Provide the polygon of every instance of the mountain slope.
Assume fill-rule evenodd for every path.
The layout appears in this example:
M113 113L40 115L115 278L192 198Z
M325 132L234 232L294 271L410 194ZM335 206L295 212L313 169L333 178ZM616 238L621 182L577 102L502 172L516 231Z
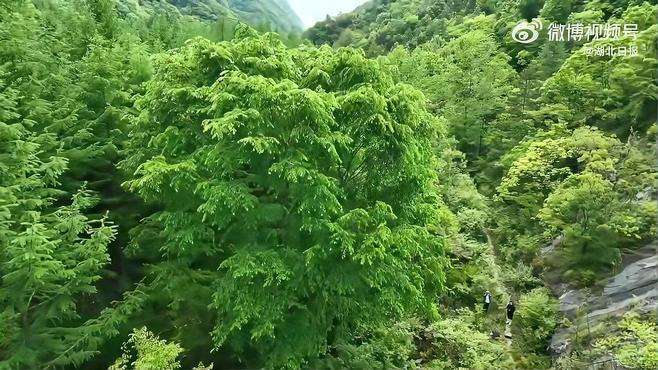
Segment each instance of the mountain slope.
M263 25L260 22L266 21L273 30L281 32L301 32L303 28L302 22L286 0L264 0L260 1L246 0L228 0L229 6L239 18L244 20L248 23L256 25Z
M287 34L292 33L301 33L303 29L302 22L290 6L286 0L260 0L256 1L250 0L119 0L119 11L125 14L133 13L138 15L149 14L159 10L163 10L169 12L176 11L182 15L188 15L206 21L215 21L224 17L229 18L236 18L255 27Z
M397 44L403 45L412 48L429 41L434 37L442 33L450 19L454 17L469 14L478 9L474 1L458 2L454 1L410 0L371 0L358 7L353 11L328 18L308 29L305 34L315 45L326 44L340 46L354 46L362 48L370 55L384 54L389 51Z

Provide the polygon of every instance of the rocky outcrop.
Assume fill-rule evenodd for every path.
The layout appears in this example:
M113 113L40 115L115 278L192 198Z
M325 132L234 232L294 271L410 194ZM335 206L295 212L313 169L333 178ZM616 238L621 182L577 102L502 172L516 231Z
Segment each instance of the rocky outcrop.
M624 255L623 262L624 269L614 276L601 282L603 289L596 293L587 290L571 289L564 284L550 285L554 292L559 298L561 312L573 324L568 327L564 326L559 328L553 336L550 347L551 352L557 357L570 352L572 339L577 335L576 331L585 327L589 330L599 331L612 330L609 326L605 325L608 321L619 318L632 309L643 314L655 314L658 310L658 241L639 250Z

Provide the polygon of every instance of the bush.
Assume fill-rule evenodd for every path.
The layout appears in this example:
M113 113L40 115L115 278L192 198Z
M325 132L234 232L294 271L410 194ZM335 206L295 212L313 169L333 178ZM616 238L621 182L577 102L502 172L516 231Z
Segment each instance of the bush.
M543 354L547 353L548 343L558 323L558 307L557 300L551 296L548 290L542 287L534 289L520 298L516 314L514 319L515 345L524 352L534 352L539 354Z
M135 329L128 340L123 347L124 352L120 358L110 367L110 370L123 370L127 369L144 370L172 370L179 369L181 365L177 359L184 350L176 343L167 343L167 341L160 339L144 327L140 329Z
M400 368L408 369L417 367L414 360L418 351L415 345L414 339L423 328L417 320L406 320L387 326L383 326L361 336L359 343L338 343L327 357L312 363L311 368L320 369L394 369Z
M488 334L478 331L462 317L455 317L446 319L432 324L427 329L425 334L432 343L424 353L426 357L434 359L425 367L435 369L453 369L457 368L478 369L489 369L493 368L502 369L514 367L510 353L506 351L503 343L491 340Z
M611 354L625 367L633 369L654 369L658 368L658 326L655 322L655 317L653 322L641 320L637 314L628 312L617 326L621 331L620 335L607 336L596 342L595 348L604 354Z

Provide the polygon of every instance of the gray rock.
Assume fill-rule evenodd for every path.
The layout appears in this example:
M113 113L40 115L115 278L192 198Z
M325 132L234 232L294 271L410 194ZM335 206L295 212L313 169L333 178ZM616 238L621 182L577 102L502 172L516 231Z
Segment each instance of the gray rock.
M552 286L553 291L559 294L560 310L563 315L576 324L569 327L560 327L554 334L549 348L555 357L570 353L572 337L578 326L582 329L583 327L592 328L606 320L619 318L632 309L645 314L658 312L658 241L639 250L624 255L622 265L625 266L621 272L612 277L601 282L603 289L599 294L592 294L588 290L568 289L564 285ZM587 312L585 316L577 317L580 308ZM606 326L601 330L606 330Z
M658 254L639 261L627 266L622 272L617 275L605 286L603 295L608 296L612 296L636 293L640 290L650 290L653 285L658 281Z
M589 298L589 295L585 290L572 289L567 291L559 297L560 309L563 315L570 319L574 319L576 317L577 311Z

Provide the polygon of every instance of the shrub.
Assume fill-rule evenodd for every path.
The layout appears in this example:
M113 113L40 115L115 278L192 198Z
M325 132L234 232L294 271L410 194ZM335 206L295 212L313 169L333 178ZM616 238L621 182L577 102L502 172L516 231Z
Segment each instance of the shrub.
M548 290L542 287L534 289L520 298L516 314L514 319L515 345L524 352L546 353L548 343L558 323L558 309L557 300L551 296Z
M435 369L446 369L465 368L469 369L514 368L510 353L506 351L502 342L492 341L488 334L478 331L461 317L456 317L439 321L430 325L425 333L431 341L431 345L425 353L426 357L434 359L425 367Z
M627 313L617 326L621 331L620 335L608 336L597 341L594 347L599 351L605 353L610 353L625 367L633 369L654 369L658 368L658 325L654 322L641 320L638 314L634 313Z
M180 368L180 362L176 359L184 350L176 343L167 343L167 341L160 339L145 327L140 329L135 329L123 347L124 352L120 358L110 367L110 370L123 370L127 369L144 370L175 370Z

